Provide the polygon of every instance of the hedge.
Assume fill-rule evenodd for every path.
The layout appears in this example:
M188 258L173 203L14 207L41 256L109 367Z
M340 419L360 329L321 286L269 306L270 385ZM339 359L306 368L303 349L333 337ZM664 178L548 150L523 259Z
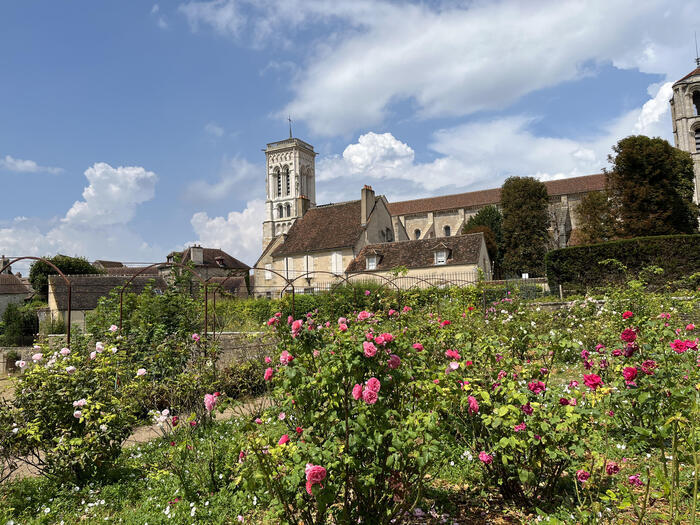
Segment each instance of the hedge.
M700 235L676 235L641 237L619 240L596 244L564 248L551 251L546 254L545 260L547 276L551 290L556 291L560 284L567 289L583 289L622 283L631 275L637 275L643 268L654 265L664 269L664 273L655 277L651 284L656 286L685 277L700 271ZM603 265L598 262L609 259L615 259L627 267L627 274L609 265Z

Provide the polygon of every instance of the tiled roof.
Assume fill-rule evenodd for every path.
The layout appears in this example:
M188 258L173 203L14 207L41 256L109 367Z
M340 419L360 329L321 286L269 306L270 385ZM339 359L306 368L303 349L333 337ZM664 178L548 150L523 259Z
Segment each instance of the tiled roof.
M438 267L467 264L477 264L481 253L483 233L471 234L420 240L414 240L368 245L364 247L347 268L347 272L359 272L366 271L366 257L372 255L378 255L376 271L387 271L403 265L409 268ZM434 261L434 252L445 248L450 250L450 255L445 265L435 266Z
M211 285L208 289L211 296L212 291L221 292L243 298L249 297L248 290L244 277L232 277L228 278L224 277L213 277L207 280ZM254 277L250 275L250 288L253 289L254 285ZM220 288L215 285L222 285Z
M681 82L693 76L700 75L700 67L698 67L682 78L677 81L677 82Z
M129 276L95 275L71 275L67 277L71 283L71 310L91 311L97 307L99 299L108 295L114 288L120 288L129 280ZM64 280L59 275L49 275L50 288L54 293L54 297L59 310L64 311L68 310L68 288ZM134 278L127 290L132 293L141 293L148 284L152 284L154 289L165 290L167 284L163 278L152 276L139 276Z
M124 264L120 262L114 261L101 260L97 260L95 261L94 261L93 265L104 269L111 268L117 268L124 267Z
M107 267L103 270L109 275L118 276L130 276L138 274L142 270L147 267L132 267L123 266L119 267ZM159 271L157 266L149 268L138 275L159 275Z
M405 215L435 211L457 209L500 203L500 188L485 190L405 201L390 203L389 209L392 216ZM583 193L594 191L602 191L605 187L605 174L599 174L591 175L544 182L550 196Z
M0 295L13 294L29 294L30 290L22 282L17 276L10 274L0 274Z
M365 228L361 225L361 205L359 200L343 203L320 206L308 210L303 217L295 221L288 232L286 240L273 252L273 256L279 256L350 247L354 246L359 239ZM379 197L375 197L375 203Z
M220 249L208 248L202 248L203 252L203 264L198 266L213 268L236 269L243 269L250 270L249 266L233 257ZM185 252L174 252L170 254L171 256L177 253L181 253L182 257L181 264L187 264L191 259L191 246L184 251Z

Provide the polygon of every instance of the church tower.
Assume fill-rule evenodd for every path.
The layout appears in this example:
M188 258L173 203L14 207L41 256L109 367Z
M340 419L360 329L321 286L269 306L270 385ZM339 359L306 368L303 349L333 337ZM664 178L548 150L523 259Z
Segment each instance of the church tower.
M670 100L674 139L676 147L691 154L693 159L695 179L693 201L700 204L700 59L696 59L697 68L673 84L673 96Z
M274 237L286 233L296 219L301 217L311 207L315 206L315 153L313 147L300 139L292 138L290 128L290 138L282 141L267 144L265 151L266 159L266 216L263 225L263 250Z

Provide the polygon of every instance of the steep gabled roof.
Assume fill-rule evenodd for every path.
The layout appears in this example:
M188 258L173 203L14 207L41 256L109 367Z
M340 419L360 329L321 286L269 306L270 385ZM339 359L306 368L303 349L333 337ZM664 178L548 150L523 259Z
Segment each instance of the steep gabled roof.
M22 282L17 276L10 274L0 274L0 295L19 294L25 294L29 295L30 291Z
M120 262L116 261L99 260L95 260L92 265L102 269L115 268L119 268L124 267L124 264Z
M115 276L99 275L73 275L67 276L71 283L71 309L84 311L96 309L100 298L108 295L113 289L120 288L129 280L129 276ZM59 310L65 312L68 308L68 287L64 280L58 275L49 275L49 281L50 287ZM165 290L167 285L163 278L152 276L136 276L127 288L127 292L140 294L151 283L154 289Z
M197 266L211 268L238 269L243 269L250 270L249 266L228 254L222 250L217 248L202 248L203 252L203 264ZM178 254L181 254L181 263L186 264L192 260L191 255L192 247L189 247L182 252L172 252L168 257Z
M119 267L109 267L104 270L108 275L121 276L131 276L136 274L150 276L159 275L159 271L157 266L152 267L145 270L144 269L148 267L132 267L123 266ZM138 273L142 271L144 270L142 273Z
M499 204L501 188L494 188L485 190L405 201L390 203L389 210L392 216L401 215L406 215L436 211L485 206L491 204ZM605 189L605 174L596 174L585 176L554 180L545 182L549 195L553 196L569 194L585 193L593 191L600 191Z
M402 241L398 242L374 244L365 246L347 268L347 272L361 272L366 271L366 257L372 255L378 255L376 271L388 271L400 266L411 268L434 267L439 268L452 265L478 264L481 253L483 238L483 233L476 233L449 237L441 237L430 239ZM449 256L445 265L435 266L434 261L434 251L449 249Z
M273 253L275 257L326 250L345 248L354 246L366 228L361 223L361 204L358 200L342 203L319 206L308 210L303 217L296 220L288 231L286 239ZM375 197L375 206L377 199L381 197Z

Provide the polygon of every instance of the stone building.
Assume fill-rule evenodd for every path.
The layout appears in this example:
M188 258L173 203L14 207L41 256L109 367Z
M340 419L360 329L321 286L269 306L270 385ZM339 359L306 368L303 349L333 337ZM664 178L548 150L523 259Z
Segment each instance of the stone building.
M0 319L10 304L23 304L32 294L30 289L23 283L19 277L10 273L2 273L0 276Z
M674 140L677 148L690 153L693 160L695 177L693 202L700 203L700 59L695 59L698 67L672 85L673 95L670 101Z
M171 252L167 257L167 262L171 263L178 261L182 264L186 265L191 262L194 266L194 270L205 280L214 277L244 276L249 274L250 267L222 250L217 248L204 248L198 245L194 245L189 247L182 252ZM172 267L168 266L161 266L159 269L160 276L167 277L172 273Z
M397 285L403 288L438 285L445 281L468 283L478 281L480 269L485 279L491 280L491 263L482 233L471 234L387 243L371 244L364 247L348 266L346 270L348 274L363 274L363 279L370 279L375 275L394 280ZM408 270L403 277L395 277L391 271L398 267L404 267ZM378 280L380 284L384 281Z

